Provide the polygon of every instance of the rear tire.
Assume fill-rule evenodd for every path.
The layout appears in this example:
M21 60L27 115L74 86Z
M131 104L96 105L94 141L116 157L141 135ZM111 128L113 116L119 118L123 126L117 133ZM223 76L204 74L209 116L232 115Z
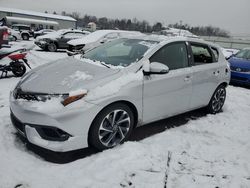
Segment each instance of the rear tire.
M26 71L26 68L24 64L21 63L17 65L14 65L12 69L12 73L17 77L20 77L24 75Z
M220 85L215 91L207 107L207 111L212 114L216 114L216 113L220 112L224 104L226 97L226 89L224 85Z
M15 36L13 36L13 40L16 41L17 41L17 37Z
M94 120L89 131L89 144L99 150L103 150L111 148L123 143L123 142L127 140L131 133L134 126L134 115L131 109L126 105L122 103L115 103L103 109L97 116Z
M29 35L27 34L22 34L22 39L25 40L29 40Z

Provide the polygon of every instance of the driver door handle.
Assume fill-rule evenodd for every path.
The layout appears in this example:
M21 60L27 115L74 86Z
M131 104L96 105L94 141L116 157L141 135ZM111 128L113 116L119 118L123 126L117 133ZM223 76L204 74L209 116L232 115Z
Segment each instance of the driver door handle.
M189 76L188 74L184 79L185 82L189 82L191 78L190 74Z

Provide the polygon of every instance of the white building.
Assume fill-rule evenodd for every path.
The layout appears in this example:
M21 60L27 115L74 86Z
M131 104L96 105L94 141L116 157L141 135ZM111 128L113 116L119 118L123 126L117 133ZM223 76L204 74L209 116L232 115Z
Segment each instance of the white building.
M76 28L76 20L72 17L53 14L44 13L32 11L24 10L9 8L0 7L0 19L4 19L5 22L7 26L11 26L13 24L22 24L29 25L34 29L39 29L48 28L57 30L60 29Z

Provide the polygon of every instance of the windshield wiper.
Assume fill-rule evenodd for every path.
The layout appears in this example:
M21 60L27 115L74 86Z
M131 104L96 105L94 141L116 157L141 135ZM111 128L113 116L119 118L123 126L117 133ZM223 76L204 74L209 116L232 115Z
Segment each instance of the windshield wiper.
M101 62L102 61L98 61L87 58L83 55L79 58L83 58L88 59L94 62L98 62L102 65L108 68L112 68L106 64Z
M106 67L108 68L112 68L106 64L99 61L100 63L101 64Z

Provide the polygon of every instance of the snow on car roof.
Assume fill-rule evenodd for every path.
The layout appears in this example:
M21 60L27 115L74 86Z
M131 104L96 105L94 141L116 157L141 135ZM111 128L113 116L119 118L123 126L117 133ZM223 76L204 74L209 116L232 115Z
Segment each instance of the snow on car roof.
M61 20L76 21L74 18L67 16L58 15L54 14L45 13L37 12L33 11L25 10L10 8L0 7L0 11L5 12L15 13L28 15L37 16L49 18L59 19Z
M83 44L87 43L91 43L97 41L103 37L104 36L110 33L125 33L129 35L139 35L143 34L137 31L133 31L119 30L99 30L97 31L96 31L90 34L83 38L77 39L72 40L68 42L68 44L73 45Z
M60 36L66 32L71 32L69 31L78 32L86 33L87 34L91 32L81 30L71 29L62 29L60 30L49 33L48 34L37 37L37 39L48 38L54 39Z

